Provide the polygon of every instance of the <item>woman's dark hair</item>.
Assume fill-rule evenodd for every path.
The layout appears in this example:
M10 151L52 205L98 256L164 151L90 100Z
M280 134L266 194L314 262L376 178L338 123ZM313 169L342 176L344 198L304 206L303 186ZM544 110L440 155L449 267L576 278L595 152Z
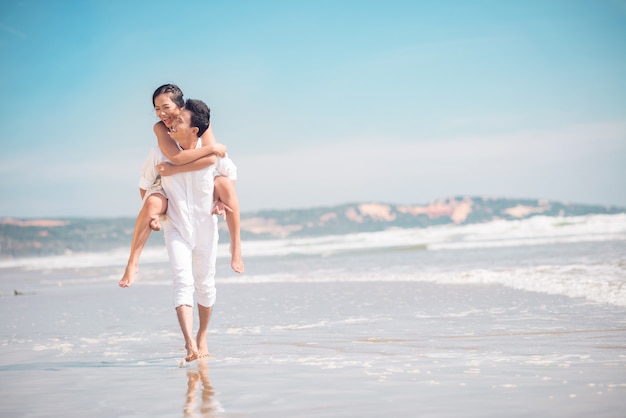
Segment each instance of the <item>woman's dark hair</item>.
M180 108L184 107L185 102L183 98L183 93L179 87L173 84L166 84L157 88L153 94L152 101L153 107L155 107L155 101L158 96L162 94L169 94L172 101Z

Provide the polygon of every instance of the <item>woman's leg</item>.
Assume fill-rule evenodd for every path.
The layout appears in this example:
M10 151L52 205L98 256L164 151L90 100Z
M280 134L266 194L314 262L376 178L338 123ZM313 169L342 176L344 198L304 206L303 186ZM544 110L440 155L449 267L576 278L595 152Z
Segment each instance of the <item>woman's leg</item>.
M243 273L245 268L242 259L240 237L240 212L238 198L232 181L224 176L215 177L215 197L218 198L225 204L233 210L225 216L229 232L230 238L231 266L234 271L238 273Z
M160 226L158 222L158 216L164 214L167 208L167 199L161 194L155 193L147 197L137 218L132 239L130 255L124 275L119 283L119 287L128 287L132 285L137 272L140 255L149 237L151 229L160 230Z

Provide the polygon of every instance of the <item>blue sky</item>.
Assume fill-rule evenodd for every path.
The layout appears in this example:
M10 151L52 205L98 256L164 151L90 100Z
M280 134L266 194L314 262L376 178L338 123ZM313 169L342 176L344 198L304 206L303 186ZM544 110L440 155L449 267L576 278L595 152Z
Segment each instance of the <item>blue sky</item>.
M443 1L188 1L180 2L102 0L84 1L4 0L0 15L1 105L0 216L27 217L98 216L134 216L140 208L137 186L139 169L153 144L152 90L164 83L178 83L187 97L203 99L211 106L213 127L219 141L225 143L239 168L238 190L243 211L322 206L361 201L419 203L454 195L467 195L554 199L569 202L626 206L626 1L597 0Z

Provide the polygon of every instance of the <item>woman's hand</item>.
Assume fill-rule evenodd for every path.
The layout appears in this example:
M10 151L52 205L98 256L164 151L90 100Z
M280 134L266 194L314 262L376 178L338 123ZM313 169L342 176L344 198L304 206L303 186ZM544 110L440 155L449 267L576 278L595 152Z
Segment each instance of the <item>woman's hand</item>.
M217 142L214 146L214 151L215 155L221 158L224 158L226 154L227 150L227 148L225 145L218 143Z
M159 163L156 167L158 171L161 176L169 176L177 173L177 166L174 165L167 162L161 162L163 163Z

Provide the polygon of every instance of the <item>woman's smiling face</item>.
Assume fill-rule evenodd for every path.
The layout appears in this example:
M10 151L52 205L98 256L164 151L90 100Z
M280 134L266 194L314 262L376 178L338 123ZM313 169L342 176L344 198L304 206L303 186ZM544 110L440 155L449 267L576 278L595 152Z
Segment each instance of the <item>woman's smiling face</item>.
M156 115L166 126L166 127L171 128L176 119L180 113L181 108L176 105L171 99L170 94L165 93L160 95L156 97L154 101L155 107L154 107Z

